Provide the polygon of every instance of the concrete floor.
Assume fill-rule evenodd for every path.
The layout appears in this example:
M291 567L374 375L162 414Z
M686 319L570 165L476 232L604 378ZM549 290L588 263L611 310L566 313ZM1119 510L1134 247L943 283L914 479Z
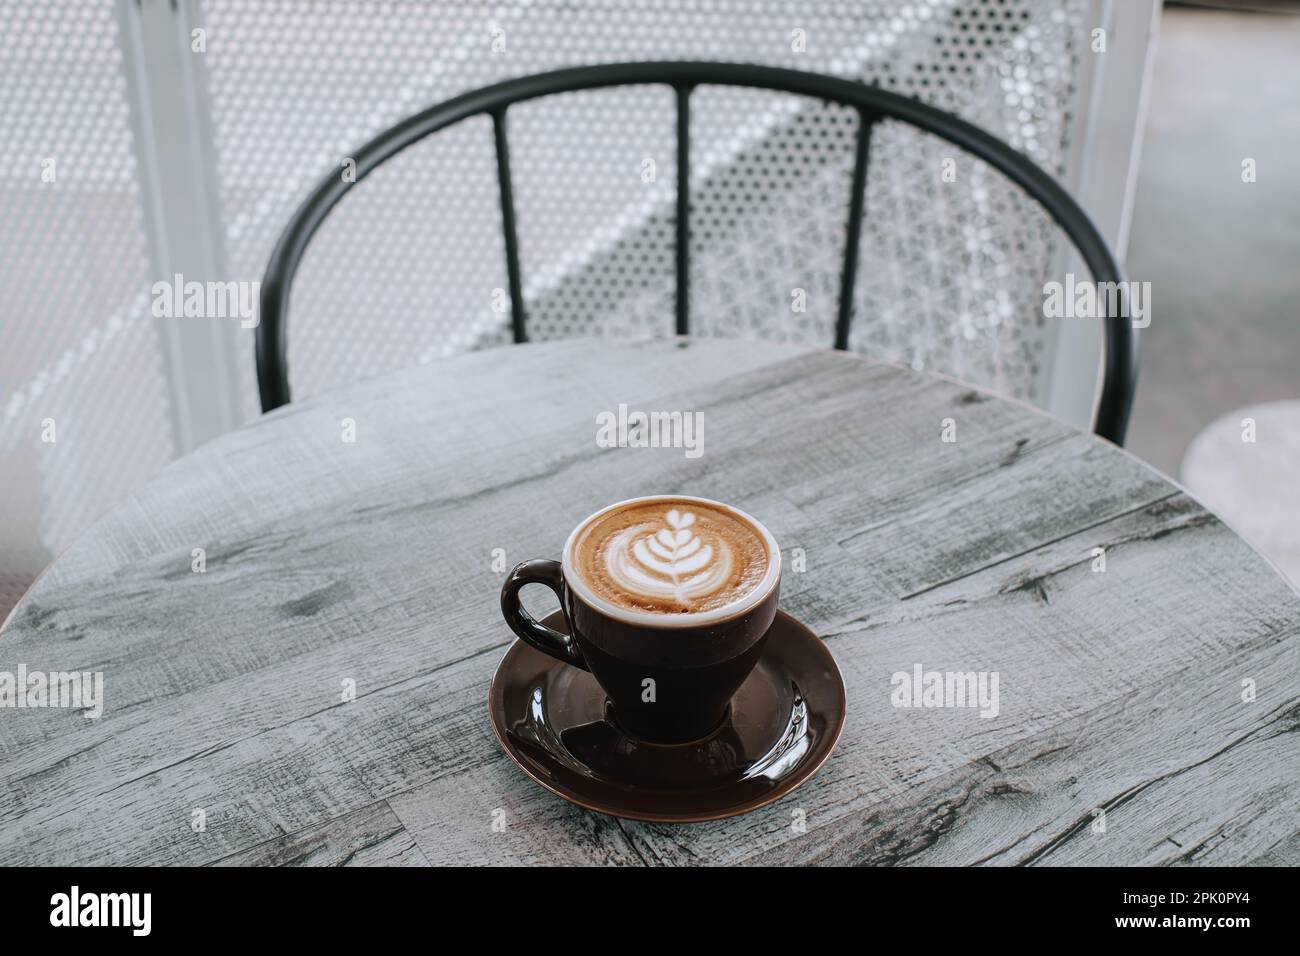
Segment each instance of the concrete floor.
M1178 477L1181 459L1192 438L1213 420L1240 407L1266 401L1300 398L1300 16L1238 13L1169 8L1163 13L1127 258L1129 277L1152 282L1152 325L1143 334L1140 379L1128 447L1167 474ZM1240 165L1246 156L1257 160L1257 183L1242 183ZM1296 462L1296 487L1300 488L1300 462Z

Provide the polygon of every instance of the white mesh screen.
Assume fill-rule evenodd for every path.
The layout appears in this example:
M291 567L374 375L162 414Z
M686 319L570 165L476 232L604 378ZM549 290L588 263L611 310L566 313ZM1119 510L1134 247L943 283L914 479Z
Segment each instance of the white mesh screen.
M476 117L414 145L378 168L345 196L326 219L303 258L290 307L294 387L302 394L311 394L340 381L362 378L445 354L508 341L509 297L493 299L492 291L508 287L491 125L486 117ZM445 165L457 169L455 176L438 173Z
M788 5L780 2L512 0L500 4L265 0L188 0L208 48L187 61L206 73L219 188L217 216L231 279L259 279L275 240L302 198L360 144L412 112L475 87L563 66L641 59L707 59L780 65L863 79L951 110L1018 146L1052 171L1062 173L1076 119L1071 113L1096 0L926 0ZM116 8L111 0L7 4L0 39L0 302L0 457L7 505L0 514L0 609L11 602L48 557L175 453L162 343L148 309L151 283ZM331 215L302 261L290 312L290 366L297 397L438 356L509 341L509 309L490 122L480 117L418 143L357 186ZM959 155L959 189L938 188L940 163L955 151L930 136L887 122L873 136L851 347L1036 398L1046 339L1039 308L1041 283L1060 241L1033 204L997 174ZM667 87L638 87L557 96L512 108L509 122L524 291L531 336L670 334L674 321L675 106ZM691 310L693 332L831 342L857 118L852 111L787 94L700 87L692 98ZM258 411L251 348L240 362L245 414ZM54 182L41 181L46 159L54 161Z
M475 87L562 66L642 59L710 59L780 65L864 79L953 111L1021 148L1050 170L1063 171L1091 0L937 0L789 5L779 2L509 2L495 5L397 2L374 6L350 2L291 4L257 0L201 0L199 19L209 32L209 72L230 263L240 277L258 277L278 233L311 186L361 142L414 111ZM493 292L506 286L489 131L434 134L445 143L413 147L383 184L362 182L347 199L348 226L331 223L332 239L300 273L290 314L290 366L296 395L461 349L507 340L509 314L492 311ZM852 347L1035 397L1042 355L1041 286L1057 243L1043 216L996 173L958 156L962 189L939 190L939 163L955 151L914 131L886 123L874 134ZM521 265L531 335L672 333L675 103L666 87L568 94L515 107L509 115ZM851 111L777 93L700 88L692 99L692 320L697 333L758 335L829 344L834 321L856 118ZM256 408L250 355L244 374L249 412ZM805 292L805 312L793 311L795 289ZM795 30L806 36L806 51L794 52Z
M1056 251L1057 232L1042 208L994 169L940 140L899 123L878 124L872 136L873 173L868 178L865 207L868 226L862 232L851 348L908 363L918 369L928 367L1022 397L1037 399L1045 341L1041 291ZM952 160L961 188L940 185L939 173L945 160Z
M6 4L0 38L0 250L0 472L3 476L3 505L0 509L0 616L44 565L96 517L168 461L174 453L158 335L149 311L149 269L142 226L128 106L113 0Z
M674 237L676 100L671 88L657 85L563 94L521 104L508 112L512 175L520 239L520 257L531 340L590 334L629 336L670 333L674 326Z
M705 86L692 97L692 132L708 145L691 163L691 324L702 334L737 337L758 337L831 346L834 336L858 118L854 109L791 95L764 91Z

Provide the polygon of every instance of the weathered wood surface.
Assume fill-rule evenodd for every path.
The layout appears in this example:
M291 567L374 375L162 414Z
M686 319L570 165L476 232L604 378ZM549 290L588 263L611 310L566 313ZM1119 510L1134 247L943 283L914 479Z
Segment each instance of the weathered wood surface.
M0 710L0 863L348 864L505 863L1300 863L1300 599L1260 557L1197 503L1129 455L1031 409L945 379L843 355L767 344L692 340L626 344L580 341L480 352L284 409L183 459L87 534L36 583L0 634L0 669L103 671L106 703L98 721L61 709ZM786 574L781 604L827 639L849 687L848 725L836 753L812 782L774 805L744 817L692 827L621 822L574 808L530 783L499 751L486 718L487 684L511 637L499 618L494 548L509 562L556 554L572 525L605 502L654 492L694 493L735 502L765 520L789 555L803 548L807 571ZM902 709L891 706L891 674L924 669L999 672L1000 714L989 720L970 709ZM635 409L704 412L704 451L598 448L595 416L622 403ZM206 549L206 572L192 572L192 549ZM943 418L955 420L956 442L940 441ZM355 420L356 443L341 441L343 418ZM1092 569L1096 547L1106 548L1106 571Z

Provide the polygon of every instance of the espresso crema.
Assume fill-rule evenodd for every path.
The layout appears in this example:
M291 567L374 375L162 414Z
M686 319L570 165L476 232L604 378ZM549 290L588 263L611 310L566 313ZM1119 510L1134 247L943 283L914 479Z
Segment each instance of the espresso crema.
M618 607L634 611L675 614L710 611L740 600L762 583L772 560L762 532L739 514L704 502L684 499L657 499L630 503L594 516L574 537L571 555L575 571L595 595Z

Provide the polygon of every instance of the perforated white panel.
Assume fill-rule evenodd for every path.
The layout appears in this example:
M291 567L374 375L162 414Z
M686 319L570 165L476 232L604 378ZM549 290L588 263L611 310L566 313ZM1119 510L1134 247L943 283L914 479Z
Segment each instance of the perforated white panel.
M925 100L978 123L1059 173L1067 152L1092 0L933 0L789 5L776 1L597 4L594 0L455 4L201 0L230 263L239 277L258 277L280 229L313 184L361 142L417 109L494 81L563 66L637 59L709 59L773 64L860 78ZM863 351L947 371L1021 395L1035 397L1042 354L1041 287L1056 244L1040 213L998 175L919 133L886 124L874 136L852 346ZM408 151L392 174L359 184L347 200L347 224L330 223L299 278L291 311L290 364L295 396L455 350L504 342L509 313L493 311L494 291L505 287L490 135L485 123ZM531 335L672 333L674 99L665 88L567 94L510 111L521 264ZM692 308L695 331L831 342L856 118L841 109L780 94L701 88L692 102ZM941 162L956 158L958 182L941 189ZM249 410L255 408L250 356L246 375ZM796 289L805 293L805 312L794 311Z
M691 181L692 325L705 334L833 345L858 119L853 109L795 96L735 88L701 87L692 100L692 131L704 137L709 130L725 130L693 164Z
M579 335L631 336L670 333L674 325L674 208L676 193L675 96L671 88L656 85L564 94L522 104L508 112L512 167L529 335L534 340Z
M116 19L112 0L6 4L0 34L0 247L0 467L4 496L0 511L0 616L32 579L86 525L173 457L173 448L158 337L149 312L149 276Z
M1041 293L1056 249L1057 232L1041 208L991 167L937 139L900 124L884 122L873 133L873 154L879 173L868 178L866 205L870 225L863 231L851 342L854 349L903 361L918 369L928 367L1022 397L1037 398L1045 340ZM957 183L941 183L939 171L951 159Z
M380 167L340 201L305 253L291 303L293 382L300 395L312 394L334 383L361 378L455 352L507 341L509 303L491 123L486 117L475 117L411 147ZM445 165L455 170L455 175L438 174Z

